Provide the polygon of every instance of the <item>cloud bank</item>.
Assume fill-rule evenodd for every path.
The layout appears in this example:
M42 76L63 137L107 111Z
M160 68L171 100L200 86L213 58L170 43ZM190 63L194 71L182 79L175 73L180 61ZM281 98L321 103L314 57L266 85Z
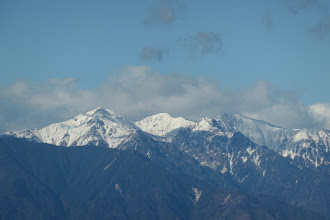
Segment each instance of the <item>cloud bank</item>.
M279 91L266 82L260 81L249 87L238 89L223 89L213 80L198 78L182 74L163 74L154 71L146 66L131 66L112 74L103 83L93 90L84 90L79 88L77 79L70 78L62 80L57 79L49 80L43 83L36 83L24 80L18 81L7 87L0 90L0 110L1 132L26 128L39 128L48 124L65 120L99 106L112 109L132 121L139 120L152 114L166 112L174 116L181 116L193 119L198 119L205 116L213 117L221 113L235 112L261 119L282 127L298 128L309 127L330 129L330 103L319 103L311 106L307 106L301 103L293 91Z

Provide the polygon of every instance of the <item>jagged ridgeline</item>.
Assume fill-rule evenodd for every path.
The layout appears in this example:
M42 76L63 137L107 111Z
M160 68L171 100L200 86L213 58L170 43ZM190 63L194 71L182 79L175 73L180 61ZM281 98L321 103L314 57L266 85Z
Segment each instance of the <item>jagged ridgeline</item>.
M118 114L108 109L97 108L84 114L79 115L67 121L50 125L39 130L25 130L7 133L1 139L1 148L3 152L1 157L2 183L6 190L2 190L1 207L3 219L19 208L35 207L41 209L41 203L35 204L32 201L49 201L52 208L39 211L43 217L48 213L59 213L66 218L86 218L98 211L98 216L111 219L116 218L131 219L138 211L142 217L173 219L175 215L180 219L240 218L244 216L248 219L268 219L277 218L312 219L329 216L329 158L330 132L325 129L290 129L282 128L237 114L225 114L212 118L203 118L198 121L193 121L182 118L174 118L165 113L154 115L133 124ZM25 205L18 207L20 197L13 193L21 188L25 190L22 196ZM115 174L111 170L117 166L123 166L128 169ZM127 202L132 197L144 205ZM37 195L37 188L43 186L46 192L40 191ZM6 175L10 175L11 182L5 180ZM153 186L149 186L149 181L156 181ZM130 173L134 170L133 163L136 168L136 173ZM36 143L47 143L53 145L45 145ZM154 168L146 172L149 166ZM5 170L17 170L12 173ZM134 162L127 164L134 157ZM77 185L72 184L75 180Z

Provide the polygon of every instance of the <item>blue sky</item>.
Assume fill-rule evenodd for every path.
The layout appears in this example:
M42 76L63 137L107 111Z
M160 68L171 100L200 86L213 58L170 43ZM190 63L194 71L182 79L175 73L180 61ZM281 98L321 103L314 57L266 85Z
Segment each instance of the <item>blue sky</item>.
M266 1L260 0L238 1L215 0L195 1L163 0L159 1L144 0L136 1L88 1L40 0L36 1L2 0L0 4L0 69L1 77L0 86L2 131L44 125L101 105L116 110L133 121L150 114L166 111L174 115L190 117L210 116L229 111L241 113L270 121L281 126L294 127L330 127L328 122L321 122L329 119L330 45L330 2L325 0L280 0ZM202 105L196 100L182 94L191 93L190 86L197 93L209 94L212 98ZM235 99L249 92L256 99L242 106L242 99ZM133 90L139 90L142 86L150 90L129 93L120 89L126 86ZM183 97L187 100L192 100L184 107L174 108ZM137 76L148 77L149 84L137 84ZM127 97L125 103L117 100L124 93ZM145 99L147 93L158 94L151 98ZM156 85L172 89L160 91ZM149 79L164 81L163 86ZM132 101L131 94L141 94ZM92 94L88 97L96 96L91 100L85 98L86 94ZM184 92L170 95L172 90ZM70 98L78 100L74 107ZM279 107L284 115L276 115ZM99 91L111 92L108 97ZM55 91L63 96L54 98ZM196 89L209 88L208 92ZM106 98L95 101L100 95ZM72 97L64 91L77 95ZM237 100L230 103L224 99ZM286 122L289 117L293 118L290 123ZM214 109L208 113L205 108ZM159 104L160 99L167 105ZM89 101L90 105L82 105ZM126 85L128 77L130 82Z

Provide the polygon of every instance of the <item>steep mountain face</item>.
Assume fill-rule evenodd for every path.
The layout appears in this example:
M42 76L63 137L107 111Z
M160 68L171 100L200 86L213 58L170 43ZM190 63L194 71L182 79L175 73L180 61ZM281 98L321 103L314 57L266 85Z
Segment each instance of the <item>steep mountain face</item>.
M39 130L25 130L6 133L9 135L39 142L53 144L59 146L80 146L93 144L99 146L107 146L111 148L116 148L121 142L132 134L137 130L140 130L134 124L128 121L118 114L108 109L98 108L83 114L81 114L67 121L50 125Z
M235 114L225 114L217 116L215 119L206 118L202 118L199 122L195 123L189 122L189 126L175 126L176 129L172 129L166 134L164 129L161 133L157 128L161 124L165 124L164 128L168 126L163 121L174 121L168 115L166 120L158 120L158 115L152 116L146 119L152 118L153 120L144 120L134 123L143 130L152 134L163 137L163 140L171 142L177 131L181 129L191 128L194 131L201 131L210 132L221 137L224 134L229 135L236 132L240 132L241 133L255 143L261 146L265 146L270 149L278 153L284 157L290 157L299 168L308 167L314 167L325 166L330 163L329 159L330 137L330 131L325 129L287 129L278 127L260 120L251 119L241 115Z
M141 131L138 131L131 136L119 145L117 148L123 150L133 150L144 156L172 173L179 175L183 174L189 176L205 181L209 183L215 183L223 188L233 190L238 190L239 188L235 181L231 177L225 176L220 173L215 172L211 168L202 165L196 160L192 157L186 153L180 150L180 148L176 145L161 141L158 140L148 134Z
M327 150L329 145L328 140L328 136L329 132L325 130L295 130L283 129L264 122L251 119L238 115L228 115L228 114L216 119L204 118L192 125L181 127L171 131L166 135L162 134L161 139L166 141L192 157L205 167L209 167L215 171L231 177L239 185L240 189L255 195L259 193L275 196L295 206L307 206L322 213L329 214L328 193L330 189L328 185L329 180L329 169L327 165L329 154ZM294 157L286 152L298 152ZM300 136L304 131L312 135ZM322 160L322 164L317 163ZM151 123L147 126L152 127ZM155 130L152 134L156 135ZM266 144L270 144L269 148Z
M237 191L228 191L184 175L175 175L169 172L147 158L143 157L135 151L128 150L124 151L113 149L87 146L83 147L69 148L37 143L11 137L0 137L0 219L327 219L322 216L301 208L294 208L283 203L274 198L262 196L253 198Z
M212 168L216 172L232 178L237 183L240 190L255 195L260 193L274 196L295 206L304 206L323 213L329 213L329 207L327 202L329 195L324 193L330 190L328 183L330 180L329 176L320 171L305 168L301 169L295 166L290 158L286 158L267 148L257 145L240 133L235 133L231 136L225 135L220 136L217 132L196 131L187 129L178 133L172 144L179 145L181 150L191 156L198 161L204 166Z
M234 132L240 132L258 145L265 146L280 154L285 157L289 157L295 162L298 167L317 167L323 165L327 165L330 163L329 159L330 137L330 131L325 129L288 129L277 127L266 122L252 119L236 114L224 114L217 117L215 120L224 130Z

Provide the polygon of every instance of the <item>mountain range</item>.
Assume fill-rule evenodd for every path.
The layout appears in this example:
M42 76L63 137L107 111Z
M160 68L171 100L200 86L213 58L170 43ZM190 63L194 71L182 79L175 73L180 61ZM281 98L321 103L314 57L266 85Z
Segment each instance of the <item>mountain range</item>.
M140 129L152 135L160 137L164 141L171 142L179 130L185 129L190 130L195 133L210 132L217 136L230 136L237 132L241 133L255 143L261 146L265 146L285 157L289 157L300 167L317 167L329 164L330 131L325 129L291 129L281 128L263 121L253 119L237 114L222 114L213 119L205 117L196 122L187 120L183 118L174 118L166 113L162 113L151 116L134 123L130 122L118 114L108 109L98 108L83 114L81 114L67 121L50 125L41 129L14 131L7 134L32 140L39 142L52 144L60 146L79 146L91 144L99 146L106 146L111 148L115 148L124 140Z
M214 118L202 118L197 121L171 117L168 113L162 113L151 116L137 122L131 122L109 109L98 108L74 117L67 121L50 125L40 129L15 131L4 134L1 139L7 140L13 137L26 139L29 143L44 143L59 146L70 147L89 146L88 149L102 149L117 148L106 152L136 152L138 155L171 175L183 176L201 182L207 186L209 198L213 198L215 203L210 202L207 212L215 213L211 207L215 208L222 198L234 192L239 193L239 198L260 198L264 196L261 203L255 202L260 200L246 200L248 205L255 204L253 211L264 212L263 216L268 216L275 218L284 218L283 210L278 211L280 217L276 217L275 211L268 211L275 207L285 207L279 203L288 204L284 210L295 209L289 207L298 207L318 213L325 217L330 216L329 199L330 186L329 157L330 131L325 129L290 129L278 127L263 121L253 119L237 114L222 114ZM178 192L194 193L190 197L195 205L201 202L196 199L201 191L206 191L190 185L187 189L177 190L175 196L182 196L183 200L179 199L183 207L189 203L183 201L187 198ZM178 219L201 218L203 211L192 208L189 212L179 214L180 210L172 209L171 216L182 216ZM262 219L261 215L245 211L241 213L251 218ZM263 206L270 201L275 201L269 210ZM118 159L107 164L111 167ZM125 213L120 208L117 213ZM172 184L187 185L181 182ZM169 209L168 204L164 203L164 207ZM119 192L120 185L114 189ZM69 215L64 209L63 215ZM212 217L220 216L219 212ZM214 193L209 189L214 187ZM65 149L77 149L75 148L60 148ZM127 212L126 217L131 218ZM123 175L128 175L126 170ZM289 218L291 214L284 217Z

